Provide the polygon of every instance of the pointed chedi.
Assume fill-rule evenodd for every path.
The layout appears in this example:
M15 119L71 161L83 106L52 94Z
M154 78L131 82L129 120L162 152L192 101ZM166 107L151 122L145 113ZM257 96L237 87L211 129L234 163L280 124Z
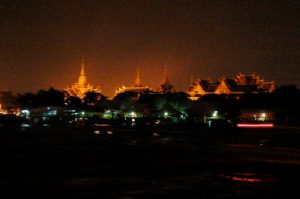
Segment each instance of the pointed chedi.
M87 79L85 66L84 59L82 59L81 69L79 77L77 82L72 85L71 87L67 87L65 90L68 95L68 96L72 96L80 98L82 101L84 98L86 93L89 92L101 93L101 90L99 86L95 87L95 88L90 84L88 83Z
M118 89L115 91L115 95L117 95L121 93L128 92L142 93L147 93L152 92L152 88L151 90L148 86L143 86L141 82L140 74L140 70L138 69L137 68L136 75L136 76L133 86L128 86L130 87L123 86Z
M163 80L162 83L159 87L159 92L166 93L173 93L175 92L175 88L174 87L169 81L168 76L168 72L167 67L165 67L164 72Z

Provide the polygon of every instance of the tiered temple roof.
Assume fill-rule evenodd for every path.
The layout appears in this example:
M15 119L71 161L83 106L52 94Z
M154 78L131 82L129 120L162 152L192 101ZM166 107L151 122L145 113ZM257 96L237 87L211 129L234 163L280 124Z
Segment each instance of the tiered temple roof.
M214 84L207 80L197 80L193 82L187 93L189 94L191 100L197 100L202 96L208 94L218 94L235 95L239 95L245 93L273 92L275 89L275 84L273 81L269 82L265 82L260 76L256 74L246 75L240 73L233 79L223 77L219 79L218 83Z
M130 87L123 86L118 89L115 91L115 95L117 95L121 93L128 92L145 93L151 92L153 90L151 89L147 86L143 86L141 82L140 76L140 72L141 71L137 70L136 77L136 79L133 86L128 86Z
M87 77L85 73L85 67L84 60L82 60L81 70L80 75L77 82L72 85L71 87L67 87L65 90L69 96L73 96L82 99L84 98L86 93L88 92L92 92L101 93L101 90L99 86L95 87L92 86L94 85L89 84L87 80Z

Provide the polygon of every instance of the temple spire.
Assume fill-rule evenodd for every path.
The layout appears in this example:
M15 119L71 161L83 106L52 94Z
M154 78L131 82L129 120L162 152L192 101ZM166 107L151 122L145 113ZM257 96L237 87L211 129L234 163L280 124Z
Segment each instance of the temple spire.
M141 86L140 73L139 67L137 70L135 82L134 86L138 86L136 87Z
M193 84L195 80L194 79L193 73L191 73L190 76L190 84Z
M68 94L68 96L74 96L79 98L82 100L83 100L87 92L90 92L101 93L101 90L99 86L95 87L88 83L86 74L85 67L84 59L82 56L82 60L81 67L79 77L77 82L72 85L71 87L67 87L65 90Z
M85 76L85 70L84 57L82 57L82 61L81 70L80 76Z
M175 92L174 86L169 82L168 77L168 69L166 66L164 69L164 74L162 83L159 88L159 91L163 93L171 93Z
M166 66L164 69L164 74L162 84L163 82L163 84L168 82L168 69Z
M87 78L85 72L85 68L84 59L82 56L82 61L80 75L78 81L78 85L81 87L85 87L87 82Z

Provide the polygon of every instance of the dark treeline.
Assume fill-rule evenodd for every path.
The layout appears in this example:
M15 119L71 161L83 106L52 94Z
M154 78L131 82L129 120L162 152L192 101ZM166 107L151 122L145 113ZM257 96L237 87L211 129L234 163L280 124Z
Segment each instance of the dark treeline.
M64 106L81 107L85 105L94 105L98 102L105 100L108 98L98 93L88 92L83 100L79 99L78 97L68 96L65 92L51 88L47 90L40 90L36 93L26 92L28 93L14 95L10 92L0 92L0 102L3 107L1 108L7 109L15 107L26 108L35 108L43 106Z
M2 108L7 109L15 107L26 108L35 108L43 106L64 106L84 108L85 107L101 107L101 109L110 109L135 110L149 114L157 114L163 111L166 111L174 115L185 112L190 118L199 115L205 115L213 110L217 110L226 114L231 118L236 116L240 111L247 109L274 110L278 113L278 117L283 117L288 118L289 122L296 122L300 121L300 91L295 85L284 85L277 88L274 93L246 93L237 98L236 96L220 95L206 95L195 101L188 100L188 96L184 92L161 94L139 94L131 92L122 93L114 97L114 100L108 100L106 96L98 93L88 92L83 100L72 96L67 96L64 92L51 88L47 90L41 90L36 93L27 93L14 95L10 92L0 92L0 103L2 104Z

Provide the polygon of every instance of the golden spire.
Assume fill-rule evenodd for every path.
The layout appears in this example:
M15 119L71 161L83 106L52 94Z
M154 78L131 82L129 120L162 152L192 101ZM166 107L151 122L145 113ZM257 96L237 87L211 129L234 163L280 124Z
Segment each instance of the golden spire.
M168 82L168 77L167 72L168 74L168 69L166 66L164 69L164 74L162 84L164 84Z
M100 93L101 91L99 86L95 87L94 87L90 84L87 81L87 77L85 73L85 68L84 59L82 56L82 61L80 73L79 77L77 82L70 87L68 87L64 90L69 94L67 95L72 96L79 97L82 101L84 98L86 93L92 91L90 92Z
M190 73L190 84L193 85L194 83L195 82L193 73Z
M138 87L141 86L140 73L139 69L137 69L136 78L134 85L134 86Z
M84 57L82 57L82 61L81 70L80 76L85 76L85 68L84 61Z
M78 81L78 85L81 87L85 87L86 81L87 83L87 78L85 74L85 69L84 58L82 58L82 62L80 75Z
M164 67L164 74L162 83L159 88L159 91L163 93L171 93L175 92L174 86L169 82L168 77L168 71L167 67Z

